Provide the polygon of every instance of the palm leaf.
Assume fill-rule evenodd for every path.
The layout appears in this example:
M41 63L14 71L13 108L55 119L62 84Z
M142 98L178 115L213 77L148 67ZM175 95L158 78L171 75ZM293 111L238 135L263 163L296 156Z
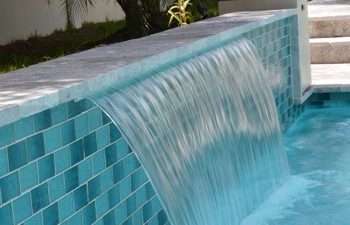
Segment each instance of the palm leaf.
M172 15L170 17L168 26L170 26L174 19L178 20L178 24L179 26L183 26L187 25L187 18L190 22L193 18L191 13L186 11L186 7L193 4L190 3L191 0L179 0L168 10L168 14Z
M60 5L61 3L62 10L67 17L68 24L69 22L71 26L71 20L73 16L80 17L82 17L87 13L89 5L93 6L94 5L94 1L92 0L60 0Z
M186 0L183 4L183 7L186 8L188 4L189 5L193 5L190 3L190 0Z
M181 22L181 20L178 15L177 15L173 12L172 11L168 11L169 14L171 14L171 16L169 20L168 26L170 26L174 18L179 22Z
M179 7L177 6L173 6L167 11L170 12L168 11L173 11L175 9L179 9Z

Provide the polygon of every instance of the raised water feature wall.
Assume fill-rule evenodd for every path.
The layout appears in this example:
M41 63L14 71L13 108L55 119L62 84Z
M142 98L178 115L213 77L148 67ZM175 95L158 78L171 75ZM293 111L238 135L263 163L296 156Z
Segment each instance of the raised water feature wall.
M70 225L103 224L107 225L118 224L128 225L151 224L167 224L167 217L143 169L134 154L116 128L101 110L86 99L81 99L61 103L54 107L1 126L0 135L0 225L22 224L27 225L40 225L61 224ZM265 67L269 71L272 78L279 78L284 85L274 87L274 95L281 124L285 128L301 111L301 107L293 104L292 81L298 77L297 39L297 17L293 15L274 19L254 26L250 30L233 35L231 40L245 38L251 40L256 47Z
M159 197L171 223L185 225L220 225L224 224L237 225L286 181L289 177L289 169L283 145L279 121L273 95L267 79L267 75L254 46L248 41L244 39L226 45L160 71L145 75L136 75L128 82L124 82L91 96L94 100L116 125L131 147L147 173L154 188Z

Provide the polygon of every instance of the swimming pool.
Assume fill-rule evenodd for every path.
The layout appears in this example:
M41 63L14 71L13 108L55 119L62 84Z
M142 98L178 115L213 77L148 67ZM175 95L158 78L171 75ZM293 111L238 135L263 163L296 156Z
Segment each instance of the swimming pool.
M264 224L273 225L345 225L349 224L350 218L350 136L350 107L333 108L327 108L306 110L296 122L285 133L284 138L290 169L292 176L290 180L242 223L246 225L249 224L260 225Z

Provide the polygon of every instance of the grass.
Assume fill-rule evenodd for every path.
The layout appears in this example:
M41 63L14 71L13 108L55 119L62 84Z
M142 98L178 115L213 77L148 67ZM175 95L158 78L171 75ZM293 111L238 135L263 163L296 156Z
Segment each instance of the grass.
M104 42L110 35L118 33L120 31L119 37L120 41L128 38L122 33L126 26L125 21L107 21L109 22L95 23L87 23L82 26L82 28L65 31L57 31L48 36L42 37L34 35L27 40L20 40L0 47L0 74L5 73L26 67L35 64L84 50L94 47Z

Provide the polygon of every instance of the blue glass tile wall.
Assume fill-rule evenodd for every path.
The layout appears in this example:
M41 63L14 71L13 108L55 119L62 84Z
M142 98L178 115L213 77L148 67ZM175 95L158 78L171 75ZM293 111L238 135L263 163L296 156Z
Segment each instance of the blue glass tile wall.
M280 122L283 130L287 129L290 124L301 114L302 110L301 106L295 105L293 101L293 94L292 73L296 73L298 70L299 64L298 60L292 60L292 49L298 49L297 42L292 41L291 31L297 27L297 16L291 16L293 17L286 18L258 28L248 32L242 36L250 40L251 40L256 48L265 68L268 72L270 80L280 79L279 85L273 88L273 92Z
M101 110L87 100L68 102L4 126L0 128L0 225L49 225L53 224L74 225L87 225L91 224L106 225L156 225L169 224L167 217L143 169L132 151L118 130ZM300 107L293 105L292 96L292 72L290 30L292 19L287 18L247 32L243 36L253 42L257 49L266 69L281 76L285 84L281 87L274 89L275 101L278 108L279 118L283 126L287 126L299 113Z
M72 101L23 119L0 128L0 225L52 225L56 224L75 225L102 224L106 225L123 224L168 224L167 217L143 169L135 156L118 130L101 110L87 100L82 100L78 102Z

